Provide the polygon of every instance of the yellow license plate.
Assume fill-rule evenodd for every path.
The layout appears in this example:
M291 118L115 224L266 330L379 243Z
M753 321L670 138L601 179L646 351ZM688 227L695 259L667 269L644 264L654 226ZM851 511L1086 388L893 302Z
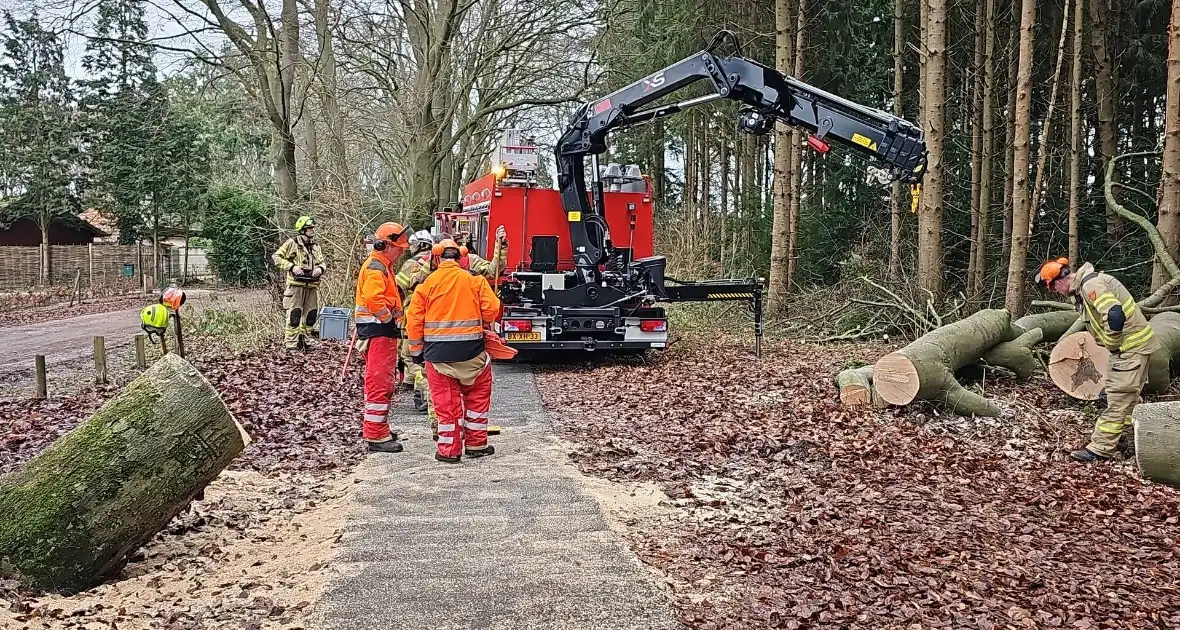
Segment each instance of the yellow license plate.
M541 341L542 339L540 332L506 332L506 341Z

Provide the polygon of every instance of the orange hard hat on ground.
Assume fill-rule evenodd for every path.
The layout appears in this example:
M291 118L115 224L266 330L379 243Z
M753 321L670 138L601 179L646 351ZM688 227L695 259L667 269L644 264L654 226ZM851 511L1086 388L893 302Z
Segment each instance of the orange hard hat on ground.
M375 235L378 240L388 241L397 247L408 248L409 244L409 237L411 230L395 222L387 222L380 225L376 230Z
M492 331L485 329L484 334L484 342L485 350L493 359L504 360L513 359L517 353L517 349L508 346L499 335Z
M1054 260L1046 261L1041 265L1035 278L1035 281L1048 287L1057 279L1067 277L1071 271L1069 266L1070 262L1067 258L1062 257Z

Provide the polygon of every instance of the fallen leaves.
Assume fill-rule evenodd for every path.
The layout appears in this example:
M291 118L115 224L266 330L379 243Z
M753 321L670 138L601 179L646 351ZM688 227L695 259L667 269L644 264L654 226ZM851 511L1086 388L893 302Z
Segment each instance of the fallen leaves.
M694 628L1042 628L1162 628L1180 625L1179 495L1172 489L1139 481L1125 463L1085 467L1065 461L1060 449L1084 439L1090 430L1081 414L1034 414L1027 401L1052 403L1037 383L989 392L1006 399L1023 401L1015 417L980 429L972 421L940 415L916 425L903 410L878 414L841 408L831 381L848 358L873 359L881 350L872 346L809 346L785 341L771 345L756 363L741 342L696 340L651 365L601 364L549 369L538 378L560 436L574 443L572 456L584 471L618 480L660 482L676 507L672 515L640 521L628 536L642 558L668 575L682 620Z

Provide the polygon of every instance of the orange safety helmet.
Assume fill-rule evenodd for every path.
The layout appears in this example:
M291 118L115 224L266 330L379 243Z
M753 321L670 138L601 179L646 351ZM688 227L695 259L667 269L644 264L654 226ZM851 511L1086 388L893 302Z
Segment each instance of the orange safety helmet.
M448 249L457 249L461 258L468 255L468 250L466 246L461 246L452 239L445 239L433 245L431 252L434 257L441 257L444 252Z
M184 303L186 299L186 295L183 290L175 286L170 286L163 291L160 297L160 303L175 311L179 309Z
M399 223L393 222L387 222L380 225L375 232L377 243L374 244L374 248L380 250L385 249L386 246L391 245L405 249L409 247L409 236L412 230L404 227Z
M1053 282L1058 279L1067 277L1071 272L1069 259L1064 257L1053 260L1047 261L1041 265L1034 280L1039 284L1043 284L1046 288L1050 288Z

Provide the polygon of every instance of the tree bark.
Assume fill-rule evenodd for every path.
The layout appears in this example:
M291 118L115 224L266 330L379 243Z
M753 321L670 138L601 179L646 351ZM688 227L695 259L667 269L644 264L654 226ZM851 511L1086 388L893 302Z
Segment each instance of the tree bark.
M1084 6L1082 0L1075 0L1074 25L1072 47L1071 82L1071 125L1069 165L1068 250L1069 261L1074 264L1079 264L1081 259L1078 227L1079 209L1081 199L1082 183L1081 179L1082 139L1081 71Z
M791 133L790 162L790 171L791 181L790 186L788 268L788 288L794 288L798 259L798 237L803 165L803 156L801 149L803 134L800 129L794 128ZM794 76L800 80L804 79L804 50L807 38L806 18L807 0L798 0L796 30L794 46Z
M1009 59L1007 79L1008 97L1005 112L1005 151L1003 205L1004 215L1002 242L1002 258L1006 263L1010 256L1013 212L1013 166L1015 143L1015 121L1019 48L1019 29L1015 22L1010 25L1009 48Z
M1000 343L984 353L981 358L986 364L1010 369L1020 379L1026 379L1041 369L1041 363L1035 351L1035 346L1043 341L1045 333L1039 328L1033 328L1010 341Z
M789 246L790 232L789 228L790 200L790 156L791 130L780 123L775 130L774 165L774 182L771 255L771 265L769 283L769 307L772 312L780 312L784 310L789 290L790 277L789 270L790 251ZM776 69L783 74L792 74L793 31L792 12L789 0L776 0L775 8L776 30Z
M1180 253L1180 0L1173 0L1168 33L1167 80L1165 102L1165 127L1159 209L1157 227L1169 254L1175 259ZM1170 279L1170 275L1157 259L1153 271L1152 288L1156 289Z
M1041 329L1043 334L1043 340L1047 342L1055 342L1063 336L1078 319L1078 313L1072 309L1026 315L1012 322L1013 330L1013 338L1037 328Z
M1135 444L1135 457L1141 475L1148 480L1180 488L1180 459L1175 456L1180 450L1180 401L1165 401L1167 402L1144 403L1137 405L1132 415L1133 419Z
M969 250L967 276L967 293L973 300L974 296L971 290L976 273L975 268L978 262L978 252L980 248L981 178L983 147L982 143L983 109L982 105L983 93L983 75L984 33L987 18L984 0L976 0L975 5L974 38L974 56L972 68L970 121L971 139L971 172L970 223Z
M893 59L894 63L893 86L893 113L899 117L903 117L902 100L904 69L905 20L905 0L894 0L894 26ZM901 276L901 242L903 211L903 205L909 198L907 191L898 181L892 185L891 204L890 250L887 271L889 280L899 280Z
M1069 30L1069 0L1065 0L1065 5L1059 37L1056 60L1052 77L1048 106L1043 120L1041 140L1038 144L1035 178L1031 196L1029 216L1029 233L1031 234L1040 206L1041 193L1046 177L1047 163L1052 144L1053 118L1056 107L1060 75L1063 64L1066 43Z
M903 348L882 358L875 364L873 372L873 385L881 399L891 405L904 405L918 399L942 403L955 413L966 415L997 416L1000 412L999 407L990 401L963 388L954 377L954 372L968 364L977 361L991 348L1009 339L1012 331L1008 312L1000 309L980 311L962 320L936 329Z
M928 155L928 166L922 193L918 219L918 283L921 288L934 294L940 300L943 286L942 271L943 260L941 241L941 229L944 198L944 185L943 144L945 139L946 91L947 0L929 0L927 20L927 93L925 97L925 132Z
M1036 0L1022 0L1017 85L1015 133L1012 179L1013 216L1011 243L1005 301L1005 308L1014 315L1021 315L1025 312L1024 295L1028 279L1025 273L1028 249L1030 204L1028 184L1030 123L1030 98L1034 37L1036 21Z
M327 131L327 151L329 163L326 174L326 184L345 196L352 187L350 169L348 164L344 137L343 120L339 107L337 69L332 29L329 19L330 15L330 0L315 0L314 22L317 41L319 48L318 94Z
M984 7L984 49L982 71L982 134L981 145L983 153L980 166L979 219L973 274L968 275L968 295L978 302L982 298L987 265L987 251L989 231L989 213L992 194L992 164L994 145L994 114L993 109L995 72L994 67L995 30L994 21L994 0L986 0Z
M1090 33L1095 64L1095 86L1098 120L1098 151L1105 170L1105 165L1117 155L1116 135L1117 129L1115 118L1116 88L1114 77L1114 68L1107 42L1107 8L1102 0L1089 0L1089 14L1091 21ZM1118 241L1123 229L1123 220L1108 209L1107 216L1107 246L1114 246Z
M184 359L169 353L100 408L89 420L60 439L13 474L0 479L0 557L5 557L25 583L44 589L74 591L93 586L121 566L126 556L152 538L244 449L249 439L208 381Z

